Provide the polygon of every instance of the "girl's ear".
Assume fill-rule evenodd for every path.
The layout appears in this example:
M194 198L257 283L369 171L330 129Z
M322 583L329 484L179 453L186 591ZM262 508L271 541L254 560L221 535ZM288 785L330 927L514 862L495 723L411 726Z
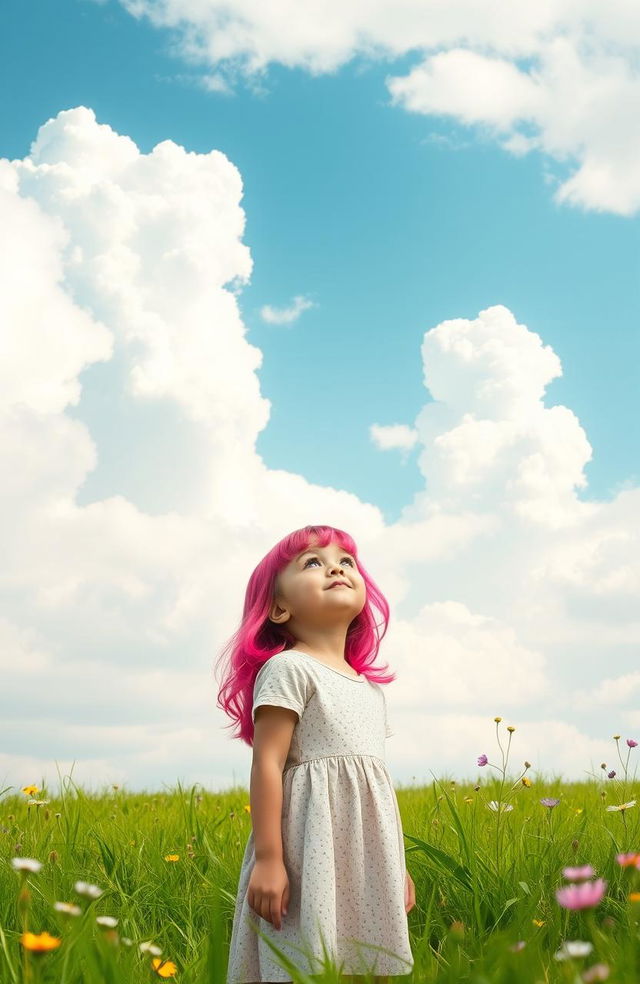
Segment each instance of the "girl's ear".
M269 619L276 624L281 624L286 622L290 617L289 611L280 607L277 602L273 604L269 614Z

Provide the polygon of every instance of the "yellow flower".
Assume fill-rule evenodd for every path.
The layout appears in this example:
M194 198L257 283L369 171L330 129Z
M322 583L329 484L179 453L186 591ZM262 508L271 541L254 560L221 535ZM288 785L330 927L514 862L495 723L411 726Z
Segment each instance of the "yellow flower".
M175 862L179 860L179 855L177 854L169 854L164 857L165 862L166 861Z
M576 808L574 811L576 815L577 815L583 812L583 808Z
M533 919L533 924L538 927L542 927L545 923L545 921L543 920Z
M61 945L61 939L52 936L46 931L40 934L35 934L30 932L26 932L21 935L20 941L24 948L34 952L46 952L55 949Z
M174 976L177 971L177 966L172 962L168 960L162 960L158 957L152 959L152 966L158 975L165 978Z
M23 793L30 796L34 795L40 791L38 787L34 785L30 785L22 788Z
M246 804L244 807L244 810L249 813L251 813L251 808L250 804Z
M629 901L634 902L640 902L640 892L631 892L628 896Z
M618 741L619 740L621 736L619 735L615 735L613 736L614 740Z
M494 720L496 723L500 723L502 720L502 718L498 716L494 718Z
M512 726L507 726L507 731L511 732L512 734L516 729L516 728Z
M521 779L522 784L526 787L531 787L532 783L530 779L526 776L523 776Z

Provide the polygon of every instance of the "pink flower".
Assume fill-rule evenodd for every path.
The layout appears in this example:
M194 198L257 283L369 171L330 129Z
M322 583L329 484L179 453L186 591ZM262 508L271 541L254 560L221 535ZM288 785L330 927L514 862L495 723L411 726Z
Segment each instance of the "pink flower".
M488 758L485 754L481 754L483 755L480 755L477 761L477 765L480 766L485 766L488 762Z
M575 881L585 880L594 877L595 872L591 865L586 865L579 867L565 867L563 870L563 876L566 880Z
M615 770L611 770L608 774L607 772L607 777L610 779L614 778L616 775L616 774Z
M607 885L605 880L600 878L593 882L584 882L580 884L573 884L557 890L555 894L558 902L563 908L574 910L580 910L598 905L605 893Z
M633 739L627 739L627 742L626 742L630 749L631 748L636 747L638 743L638 742Z
M640 853L636 852L632 852L628 853L616 854L616 860L619 865L624 867L633 866L640 868Z

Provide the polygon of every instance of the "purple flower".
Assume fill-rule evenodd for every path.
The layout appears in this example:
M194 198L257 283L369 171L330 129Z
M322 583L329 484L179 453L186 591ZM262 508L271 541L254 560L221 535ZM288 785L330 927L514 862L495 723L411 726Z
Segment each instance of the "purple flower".
M627 745L631 748L636 747L638 743L633 739L627 739Z
M606 890L607 882L601 878L594 881L589 881L578 884L573 884L557 890L555 894L558 902L564 909L579 910L596 906L602 899Z
M483 755L480 755L477 761L477 765L479 766L483 766L487 765L488 761L488 756L487 758L486 754L481 754Z
M614 778L616 775L616 774L615 770L611 770L608 774L607 772L607 777L610 779Z
M547 807L551 809L559 804L560 800L556 798L551 798L547 797L541 799L540 802L542 805Z

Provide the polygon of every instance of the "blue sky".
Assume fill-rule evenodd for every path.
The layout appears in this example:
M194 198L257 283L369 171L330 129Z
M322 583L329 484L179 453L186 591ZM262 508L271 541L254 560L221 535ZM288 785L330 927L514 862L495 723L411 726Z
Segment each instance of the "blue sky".
M299 3L295 30L283 4L218 0L6 0L0 43L0 208L9 246L0 265L0 322L7 326L0 403L0 456L4 480L0 518L7 574L0 589L0 779L21 786L77 761L76 780L161 788L176 776L217 788L246 777L248 748L229 739L210 684L213 659L236 626L248 575L277 538L305 523L328 522L350 531L391 605L392 622L381 653L398 678L389 686L390 766L398 782L439 772L474 778L476 756L489 750L495 714L517 723L522 755L542 770L578 778L609 756L610 734L640 732L638 488L640 150L635 109L640 84L632 0L622 0L616 15L515 2L478 19L473 0L461 0L449 19L424 0L359 5L323 0L323 24L315 22L314 5Z
M241 292L240 304L250 340L265 353L259 381L272 406L269 423L259 436L257 450L271 467L293 469L313 481L346 488L380 507L391 522L422 484L413 453L403 463L397 451L380 452L369 438L369 424L411 423L426 398L418 355L422 334L445 318L472 317L491 304L503 303L559 354L564 374L548 386L545 404L563 403L577 414L594 449L582 498L609 498L613 490L638 477L638 433L630 424L640 413L637 368L640 346L639 232L637 219L553 204L550 190L568 167L534 152L523 158L511 157L476 130L441 116L422 116L392 107L383 80L416 64L416 52L381 64L360 57L331 74L313 78L304 70L272 65L262 94L241 83L233 95L204 91L194 83L200 73L171 55L171 33L134 19L115 1L100 4L79 0L34 5L8 0L11 29L5 32L2 58L3 88L15 94L1 105L2 157L24 157L39 125L63 108L91 105L100 121L131 137L145 153L166 138L200 154L219 148L238 166L244 180L245 238L255 261L251 281ZM264 303L285 308L299 293L316 303L291 325L268 325L259 315ZM81 500L112 492L117 477L105 467L85 485Z

